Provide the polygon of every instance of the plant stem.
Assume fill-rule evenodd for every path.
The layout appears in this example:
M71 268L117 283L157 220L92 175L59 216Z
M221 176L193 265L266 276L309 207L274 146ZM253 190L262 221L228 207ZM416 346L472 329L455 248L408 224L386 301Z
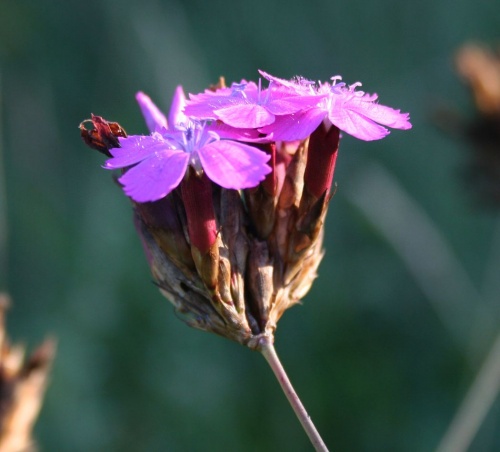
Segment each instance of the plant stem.
M316 451L329 452L306 410L294 389L277 355L271 337L265 337L260 340L259 349L262 354L271 367L294 411L297 416Z

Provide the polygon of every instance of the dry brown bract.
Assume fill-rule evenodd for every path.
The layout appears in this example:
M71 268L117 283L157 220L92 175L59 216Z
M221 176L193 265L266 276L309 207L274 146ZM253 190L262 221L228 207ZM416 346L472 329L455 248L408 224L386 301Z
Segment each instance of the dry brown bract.
M49 339L40 345L31 356L25 360L25 350L23 345L10 345L5 329L5 314L9 304L9 298L4 294L0 294L0 452L27 452L37 450L32 437L32 429L37 416L40 410L47 382L48 376L55 353L55 342Z

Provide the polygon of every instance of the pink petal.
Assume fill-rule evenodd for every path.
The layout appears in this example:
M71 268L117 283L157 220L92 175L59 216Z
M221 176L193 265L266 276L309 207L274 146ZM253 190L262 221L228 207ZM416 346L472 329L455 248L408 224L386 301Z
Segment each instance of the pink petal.
M364 116L354 111L343 108L338 108L331 111L328 116L331 122L341 130L361 140L368 141L381 139L388 135L389 131L384 127L376 123L371 119Z
M303 90L304 86L292 80L281 79L277 77L275 77L261 70L257 71L265 78L269 81L290 89L295 91L299 91Z
M214 91L207 89L202 93L194 94L190 93L187 103L189 105L194 105L200 103L204 103L211 102L215 100L226 99L245 99L245 98L254 100L257 98L259 87L253 82L248 82L244 79L239 83L234 83L229 87L221 88ZM236 88L237 85L241 88Z
M168 122L171 128L175 128L176 125L181 123L186 124L187 122L187 118L183 111L183 110L186 105L186 98L182 86L178 85L176 89L172 101L170 109L168 116Z
M163 153L158 153L126 171L124 175L119 178L119 182L124 186L125 193L137 202L143 203L144 202L155 201L164 197L179 185L185 173L188 164L189 154L182 151L176 151L167 155Z
M360 98L354 97L346 102L345 107L371 119L380 124L393 128L406 130L411 128L412 126L409 120L409 114L400 112L400 110L396 110L384 105L368 101L364 97Z
M151 136L141 136L137 135L119 139L121 147L110 149L110 152L113 156L113 158L107 160L104 165L104 168L109 169L115 169L133 165L145 159L156 152L164 151L170 148L169 142L163 139L160 135L155 133Z
M223 108L214 111L216 117L232 127L243 128L258 128L272 123L275 119L274 115L267 111L267 109L259 105L253 104L242 104Z
M312 108L308 110L282 116L277 116L274 123L265 127L259 129L260 132L267 134L271 134L274 141L288 141L301 140L307 138L318 126L326 116L326 112L322 109L318 108Z
M139 105L148 128L151 133L161 129L167 127L167 120L164 115L152 101L149 96L148 96L142 92L138 92L136 95L136 99Z
M188 116L202 119L218 119L213 111L237 105L256 104L258 95L258 86L253 82L247 82L243 79L240 84L245 86L241 93L236 92L234 88L223 88L214 92L207 90L203 93L194 95L190 93L190 98L183 112Z
M264 179L266 174L271 173L271 168L265 163L270 159L270 155L255 148L241 143L220 140L211 143L198 150L198 155L204 170L207 175L212 181L225 188L234 189L240 189L253 187L257 185Z
M266 143L270 141L267 137L263 136L257 129L239 128L232 127L220 121L215 121L210 125L205 127L205 131L212 131L216 133L222 139L230 139L240 141L255 143Z
M201 94L191 97L198 99L195 101L187 101L187 105L184 109L184 114L190 117L201 119L217 119L213 111L230 106L246 103L245 99L239 98L234 98L226 96L221 96L217 97ZM200 96L206 96L203 100Z
M321 100L327 96L326 94L314 94L310 95L300 95L271 100L266 106L268 111L276 115L281 115L293 113L302 110L311 108L317 106Z

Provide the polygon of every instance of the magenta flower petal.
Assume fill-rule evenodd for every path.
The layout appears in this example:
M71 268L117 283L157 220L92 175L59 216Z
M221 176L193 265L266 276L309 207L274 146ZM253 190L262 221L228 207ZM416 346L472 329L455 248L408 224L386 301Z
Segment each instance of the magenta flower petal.
M386 128L378 124L371 119L356 112L345 108L340 108L338 109L334 109L329 113L328 117L332 123L337 126L340 130L345 132L361 140L368 141L382 139L390 133Z
M147 95L142 92L138 92L136 95L136 99L138 103L148 128L151 133L152 133L163 128L167 128L167 120L164 115Z
M305 139L307 137L314 131L326 116L326 112L322 109L318 108L310 108L312 109L282 116L277 116L274 123L259 129L260 132L267 134L272 134L273 141L292 141Z
M354 97L347 102L346 103L346 108L356 112L373 120L380 124L393 128L406 130L411 128L412 126L409 120L409 114L400 112L400 110L396 110L384 105L383 105L367 100L367 96L359 97ZM372 97L368 96L368 100Z
M329 94L321 94L299 95L290 96L290 93L279 93L279 88L273 91L272 99L268 103L266 107L269 112L275 115L282 115L294 113L298 111L318 106L322 99L326 98Z
M300 95L311 93L311 87L314 86L314 82L300 77L296 80L288 80L279 78L271 75L261 70L257 70L263 77L269 81L279 85L290 90L287 92L293 92Z
M234 189L241 189L253 187L257 185L264 179L266 174L271 173L271 168L265 163L270 159L270 155L255 148L241 143L219 140L202 147L198 151L198 155L204 170L208 177L214 182L225 188Z
M260 75L271 82L277 83L277 84L291 89L295 91L307 90L315 84L312 80L308 80L302 77L296 77L291 80L287 80L283 78L279 78L266 72L260 69L258 71Z
M190 117L206 120L211 119L216 119L214 114L214 110L225 107L232 104L229 102L222 102L221 106L218 102L215 106L211 100L203 101L198 99L202 95L194 96L190 95L192 100L187 101L187 105L184 109L184 114ZM197 99L196 101L200 103L193 103L193 99Z
M110 152L113 156L113 158L107 160L104 165L104 168L109 169L117 169L133 165L145 159L156 152L163 151L170 148L169 143L159 134L156 133L150 136L132 136L125 138L119 138L121 148L114 148L110 149Z
M239 128L232 127L220 121L215 121L210 126L206 126L205 130L214 132L222 139L229 139L246 142L257 143L267 143L271 140L267 137L262 135L257 129Z
M298 84L293 81L288 80L279 78L272 75L264 71L259 69L258 71L260 74L262 76L269 81L272 81L278 83L278 84L295 90Z
M314 92L310 90L308 95L298 95L295 91L282 86L277 86L272 89L263 89L252 82L247 83L235 84L230 88L190 96L190 100L184 111L186 115L202 119L218 119L233 127L244 128L258 128L272 123L277 115L284 115L315 106L328 94Z
M267 109L259 105L253 104L240 104L213 111L216 117L232 127L243 128L256 128L265 126L274 122L275 118L274 114L269 113Z
M186 105L186 97L183 90L182 86L178 85L176 89L174 94L168 116L168 122L172 130L178 124L183 124L187 123L187 118L183 111Z
M191 95L190 99L184 109L184 114L189 117L207 120L217 118L213 111L236 105L246 104L245 100L239 97L238 98L227 95L216 95L203 93L195 96Z
M182 151L174 151L169 153L165 152L154 153L152 156L144 160L134 167L127 170L118 180L123 186L125 193L137 202L141 203L158 200L164 197L179 185L186 171L189 159L189 154Z
M316 122L321 110L328 115L330 121L343 131L363 140L375 140L385 137L389 132L384 126L399 129L410 129L409 115L375 102L379 96L366 94L355 90L361 83L356 83L348 87L343 83L336 83L337 76L331 85L326 83L317 85L310 81L299 77L290 81L277 78L263 71L258 72L270 82L269 90L282 93L285 97L281 99L275 93L276 100L267 106L268 110L277 116L276 123L259 129L263 133L272 133L275 140L285 140L305 138L305 134ZM280 106L280 102L293 104L302 107L292 114L283 114L273 109L274 105Z
M188 102L180 85L176 89L167 119L146 94L139 92L136 97L148 126L152 132L151 136L133 136L118 139L121 147L108 150L113 157L106 161L105 169L124 169L125 173L119 179L128 195L138 202L154 201L163 198L180 183L189 164L198 172L203 170L208 178L218 185L230 189L242 189L256 186L272 171L268 163L270 155L253 146L242 143L268 143L272 141L295 143L310 136L326 118L341 130L363 140L375 140L385 137L389 132L386 127L405 129L411 128L408 114L377 103L377 95L370 95L356 90L360 83L349 86L337 82L339 77L334 77L332 83L316 83L298 76L290 81L276 78L260 70L261 75L269 81L269 87L263 90L260 84L243 81L230 87L193 95Z
M233 106L240 105L248 105L257 104L259 90L257 85L253 82L247 82L243 79L240 84L234 84L229 88L221 88L214 92L209 90L196 95L190 94L190 98L183 112L188 116L200 119L217 119L216 115L214 115L214 111Z

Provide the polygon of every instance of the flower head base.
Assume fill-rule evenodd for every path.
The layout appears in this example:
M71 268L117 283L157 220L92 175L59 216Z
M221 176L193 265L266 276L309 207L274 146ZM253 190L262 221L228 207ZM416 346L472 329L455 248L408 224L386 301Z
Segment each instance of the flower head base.
M316 276L318 267L323 255L322 248L323 224L330 198L326 190L318 198L308 190L303 178L308 166L307 156L323 149L317 142L318 149L312 149L308 139L297 144L293 154L285 155L289 150L284 144L274 151L283 167L279 183L250 188L239 192L212 184L211 198L203 204L212 203L216 234L210 249L203 253L198 252L191 232L190 213L194 210L183 189L181 198L177 190L165 198L153 203L139 204L136 210L136 224L141 235L155 280L163 293L171 300L190 326L216 333L252 348L258 348L262 336L272 337L279 319L285 310L298 302L307 292ZM168 199L176 206L169 210L168 220L160 224L151 220L151 215L144 214L144 209L157 210L156 203L164 204ZM316 142L321 141L325 135L322 131ZM328 137L327 146L336 143ZM195 224L202 224L201 213ZM191 253L180 252L185 249L191 249ZM177 237L173 244L169 237ZM202 205L194 208L201 212ZM336 147L330 152L336 155ZM329 174L333 177L333 166Z
M93 138L110 158L104 163L106 169L122 169L120 180L126 194L134 200L135 220L156 283L191 326L216 333L253 348L259 348L263 337L272 340L278 320L286 309L300 301L310 288L322 257L323 225L329 202L341 130L364 140L381 139L389 133L386 127L409 129L408 115L376 103L377 97L356 90L359 84L347 86L336 78L330 83L318 84L302 78L288 81L260 72L270 82L268 87L243 80L228 87L222 85L192 97L187 103L181 86L177 88L168 116L164 115L144 92L136 95L150 133L146 136L113 135L113 131L122 131L116 126L110 128L105 120L93 122L97 133L87 131L86 142Z

